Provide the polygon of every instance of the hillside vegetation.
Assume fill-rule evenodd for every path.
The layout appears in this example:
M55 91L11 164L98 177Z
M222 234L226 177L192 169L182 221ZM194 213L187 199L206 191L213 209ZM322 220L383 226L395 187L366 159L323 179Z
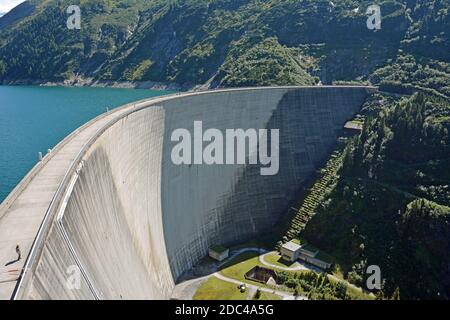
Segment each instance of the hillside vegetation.
M349 141L337 183L301 233L302 237L334 256L340 268L349 281L364 287L367 278L366 267L372 265L380 266L384 280L383 293L390 297L398 287L403 299L437 299L450 298L450 102L438 98L417 94L410 98L405 98L388 108L383 108L376 116L367 118L362 134Z
M407 85L426 88L450 96L450 31L449 0L401 1L379 1L382 9L382 30L369 30L366 25L366 9L373 1L285 0L154 0L150 1L128 0L30 0L0 19L0 80L6 83L19 80L56 81L71 79L91 78L99 80L172 82L189 86L204 84L214 87L219 86L293 85L330 84L336 81L370 82L374 84L386 83L386 88L396 91L412 91ZM68 30L66 7L78 3L82 11L81 30Z

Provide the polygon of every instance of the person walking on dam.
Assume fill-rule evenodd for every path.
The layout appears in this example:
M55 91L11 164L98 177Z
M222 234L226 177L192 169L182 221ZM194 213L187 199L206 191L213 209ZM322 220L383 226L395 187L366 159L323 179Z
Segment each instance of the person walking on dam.
M20 261L21 259L21 252L20 247L18 244L16 247L16 252L18 256L17 261Z

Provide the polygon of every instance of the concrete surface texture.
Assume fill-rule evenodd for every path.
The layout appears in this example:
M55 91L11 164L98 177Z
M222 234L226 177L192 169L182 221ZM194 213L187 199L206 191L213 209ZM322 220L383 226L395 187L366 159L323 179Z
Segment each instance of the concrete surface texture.
M96 121L79 133L89 138L82 147L74 148L72 164L65 167L66 176L61 181L58 193L52 188L53 199L38 233L36 222L27 234L38 234L30 253L31 241L23 254L28 256L23 275L11 294L18 299L165 299L170 297L178 278L206 255L210 246L245 241L271 228L294 200L304 182L326 157L343 125L359 110L371 88L362 87L290 87L224 90L183 94L150 100L110 112L107 124L103 117L101 129L87 131ZM224 131L228 129L280 129L280 172L274 176L260 176L260 165L174 165L171 160L172 149L176 143L170 141L173 130L184 128L193 131L194 121L203 121L204 130L214 128ZM68 285L69 271L74 266L80 270L81 279L76 289ZM10 216L7 212L0 220L0 229L9 227L2 221ZM50 161L41 171L49 168Z

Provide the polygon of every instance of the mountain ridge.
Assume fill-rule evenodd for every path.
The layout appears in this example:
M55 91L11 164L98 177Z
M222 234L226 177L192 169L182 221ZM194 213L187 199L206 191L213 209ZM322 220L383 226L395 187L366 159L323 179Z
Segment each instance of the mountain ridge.
M329 1L260 1L256 0L176 1L155 1L143 3L135 0L67 1L44 1L34 0L26 2L14 10L22 18L7 24L3 20L13 12L0 19L0 62L4 67L0 71L0 81L7 83L28 79L37 81L62 83L70 79L92 79L98 81L175 83L181 86L233 87L240 86L329 84L337 82L353 82L379 84L388 81L400 84L405 82L420 86L424 75L417 75L404 67L413 64L422 66L422 71L441 78L426 86L450 97L450 86L447 80L450 75L449 35L450 21L448 10L449 1L381 1L383 17L381 30L374 31L367 29L365 9L372 3L368 1L344 1L332 6ZM82 30L68 30L65 25L68 16L65 10L69 4L80 4L82 15ZM26 12L26 6L34 8L32 13Z

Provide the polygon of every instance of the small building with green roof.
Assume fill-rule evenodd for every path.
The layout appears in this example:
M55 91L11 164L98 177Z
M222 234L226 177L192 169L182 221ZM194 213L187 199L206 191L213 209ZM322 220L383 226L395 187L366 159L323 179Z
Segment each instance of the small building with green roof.
M214 246L209 249L209 256L213 259L217 261L222 262L223 261L229 257L229 249L225 247L218 245Z

